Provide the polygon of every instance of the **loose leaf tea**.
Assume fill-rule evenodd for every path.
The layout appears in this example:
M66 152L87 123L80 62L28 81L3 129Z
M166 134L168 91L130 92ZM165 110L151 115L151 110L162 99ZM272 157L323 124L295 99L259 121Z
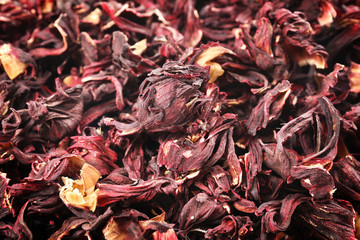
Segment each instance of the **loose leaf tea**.
M0 7L0 239L135 239L154 240L209 239L213 240L294 239L360 239L360 41L360 2L324 0L281 1L163 0L98 1L70 0L18 1L2 0Z

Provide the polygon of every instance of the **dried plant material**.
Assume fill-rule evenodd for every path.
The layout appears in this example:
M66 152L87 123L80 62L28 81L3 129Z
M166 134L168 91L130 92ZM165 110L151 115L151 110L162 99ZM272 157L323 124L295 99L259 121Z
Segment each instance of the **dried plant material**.
M176 136L171 136L165 141L161 143L157 160L158 166L163 166L172 171L183 174L193 172L195 172L200 169L208 169L220 159L224 154L226 148L230 149L231 143L227 143L227 139L231 126L231 120L235 120L228 118L219 116L215 121L215 117L211 120L216 123L213 128L203 132L199 137L199 139L192 142L192 140L188 140L189 136L184 135ZM200 129L204 126L211 123L201 123L197 126L195 124L191 127ZM238 179L234 182L238 183ZM233 153L230 150L229 153ZM224 123L225 121L229 122Z
M72 217L63 222L63 223L60 229L49 237L49 240L57 240L65 238L70 235L70 232L75 229L88 222L85 219L77 217Z
M100 173L102 175L107 175L114 169L119 168L115 163L117 160L117 154L105 144L105 140L100 136L73 136L72 138L73 142L67 149L68 152L80 155L84 162L85 162L96 168Z
M129 199L134 202L149 201L153 198L159 193L174 194L178 187L176 183L173 179L169 178L162 177L158 177L158 178L140 182L136 184L130 180L130 184L117 184L116 182L104 183L99 183L99 189L100 191L98 195L99 206L105 206L110 203Z
M336 188L340 191L345 195L350 197L352 199L356 200L360 199L360 183L359 179L360 175L359 176L360 165L355 158L351 155L347 155L342 158L334 164L333 169L330 170L333 176Z
M142 40L136 43L130 47L132 51L135 55L139 55L139 56L146 50L147 46L147 40L145 39Z
M301 184L304 188L308 189L311 196L315 199L332 198L333 194L336 190L334 181L330 173L320 164L314 164L310 166L303 166L293 167L291 174L295 179L300 179Z
M276 14L276 18L278 22L282 27L282 33L284 38L284 42L286 50L294 56L299 66L314 65L318 68L323 69L326 67L326 62L328 54L322 46L318 44L311 40L312 29L309 23L304 19L302 14L298 12L293 13L286 9L280 9Z
M76 84L81 84L81 80L78 76L74 76L70 75L66 77L65 77L63 81L65 85L66 84L68 86L72 87L78 85Z
M284 80L271 90L266 93L259 101L258 105L253 109L247 123L248 129L249 134L255 136L256 132L261 129L266 127L271 120L278 118L281 113L282 108L291 91L291 85L288 81Z
M24 72L28 66L28 65L20 60L18 54L25 54L24 52L19 49L16 52L14 47L10 44L3 44L0 48L0 60L3 67L10 79L14 79L15 78Z
M297 214L300 219L303 226L307 226L311 225L314 230L314 235L317 236L329 239L341 239L339 238L355 239L355 213L349 202L344 200L338 199L340 200L330 200L323 202L316 203L309 201L304 202L303 204L298 206Z
M61 38L62 46L58 47L59 48L48 49L41 47L32 49L29 53L32 57L37 58L39 58L47 56L56 56L61 54L65 52L68 48L68 44L67 37L68 35L64 29L62 28L61 23L65 21L64 18L66 18L66 15L62 14L61 14L53 24L53 27L58 31L61 36Z
M222 76L224 73L224 71L219 63L211 61L214 60L214 59L226 53L233 53L232 51L222 46L218 45L219 46L211 46L207 48L197 57L196 62L198 64L202 67L204 67L209 66L210 68L209 72L210 78L209 83L212 83L216 81L218 77Z
M108 223L104 229L103 231L105 239L108 240L116 240L137 239L145 239L141 237L141 231L140 226L134 224L128 225L124 225L124 223L116 221L113 217Z
M42 12L46 14L46 13L50 13L52 12L54 8L55 2L51 0L45 0L43 3L42 8Z
M295 47L293 50L290 50L294 55L298 62L299 66L314 65L318 68L320 69L324 69L326 65L326 61L325 57L321 54L317 53L310 53L303 50L299 49Z
M141 217L146 217L146 215L142 214L135 210L128 210L126 211L122 211L121 215L111 217L102 231L106 240L114 240L119 239L123 240L128 239L137 239L144 240L143 233L138 218Z
M358 214L356 211L355 222L355 237L358 239L360 236L360 219Z
M332 3L324 0L323 0L321 1L320 2L320 8L322 12L321 16L318 17L318 21L321 26L328 26L333 22L337 15L336 11L333 6Z
M96 25L100 23L101 19L102 11L98 8L97 8L91 12L81 20L86 23L90 23Z
M11 179L7 178L6 173L0 172L0 202L1 206L0 211L0 215L1 217L5 217L6 215L10 214L12 210L12 206L10 201L11 195L8 193L7 188L8 185L10 180Z
M221 205L210 198L204 193L199 193L187 202L184 206L180 213L178 221L180 229L182 230L182 234L186 234L190 230L192 226L197 226L195 225L200 224L205 221L211 221L211 219L216 219L220 217L224 214L225 210Z
M5 239L140 239L148 240L215 239L228 240L279 239L355 239L359 235L360 183L360 96L360 51L360 10L356 1L291 1L189 0L163 1L146 0L112 1L0 0L0 236Z
M156 230L151 234L154 240L168 239L169 240L178 240L178 238L173 228L173 224L170 224L166 223L165 219L166 213L163 211L161 214L156 216L151 219L142 221L139 221L140 224L143 231L150 230Z
M359 93L360 91L360 64L354 63L356 62L351 62L350 68L348 74L348 76L350 80L351 89L350 91L357 93Z
M95 211L97 204L97 197L99 192L99 188L95 190L95 186L97 182L101 175L94 167L86 163L85 163L81 169L80 175L81 179L75 180L71 179L67 177L61 177L65 185L60 188L60 197L65 204L69 204L76 207L83 208L87 208L92 211Z
M41 98L34 101L27 101L27 109L22 109L18 112L14 110L2 121L3 132L8 134L12 133L24 137L29 136L38 137L40 136L51 141L57 141L74 131L80 122L82 116L83 106L82 91L79 86L63 90L58 86L60 90L46 98ZM16 124L13 123L14 119L16 119Z
M126 124L109 119L105 119L104 124L108 126L115 126L121 135L125 135L132 134L144 129L154 132L163 131L174 131L182 128L197 114L197 110L209 100L201 98L202 94L199 90L208 79L208 73L203 69L195 65L184 65L178 62L168 62L161 68L155 70L150 73L148 78L143 81L140 87L140 93L137 100L137 104L139 109L137 113L137 121L132 123Z

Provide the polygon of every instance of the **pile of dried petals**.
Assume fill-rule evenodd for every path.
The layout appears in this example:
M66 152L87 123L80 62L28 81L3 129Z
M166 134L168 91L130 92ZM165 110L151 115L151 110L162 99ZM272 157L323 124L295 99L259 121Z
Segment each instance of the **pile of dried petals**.
M360 238L360 103L360 0L337 1L333 0L299 1L201 0L132 0L128 1L58 0L2 0L0 6L0 239L142 239L158 240L203 239L295 239L351 239Z

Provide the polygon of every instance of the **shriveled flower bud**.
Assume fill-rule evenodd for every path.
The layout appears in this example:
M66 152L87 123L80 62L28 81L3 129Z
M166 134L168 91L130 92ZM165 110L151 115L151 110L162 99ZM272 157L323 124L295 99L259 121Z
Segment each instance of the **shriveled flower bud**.
M204 69L195 65L184 65L179 62L168 62L162 67L151 72L148 78L146 78L140 87L140 93L138 99L138 119L143 128L152 132L163 131L169 131L177 129L187 123L196 114L196 110L202 101L198 98L203 94L199 90L203 83L209 80L208 72Z

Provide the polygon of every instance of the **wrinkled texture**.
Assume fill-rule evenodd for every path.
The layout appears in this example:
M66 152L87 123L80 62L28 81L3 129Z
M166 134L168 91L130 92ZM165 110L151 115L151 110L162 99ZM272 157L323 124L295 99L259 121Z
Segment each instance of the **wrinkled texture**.
M0 7L0 239L108 239L190 240L207 239L215 240L292 239L355 239L360 237L360 164L359 160L360 138L360 0L346 1L324 0L247 1L243 0L178 0L174 1L154 0L105 1L2 0Z

